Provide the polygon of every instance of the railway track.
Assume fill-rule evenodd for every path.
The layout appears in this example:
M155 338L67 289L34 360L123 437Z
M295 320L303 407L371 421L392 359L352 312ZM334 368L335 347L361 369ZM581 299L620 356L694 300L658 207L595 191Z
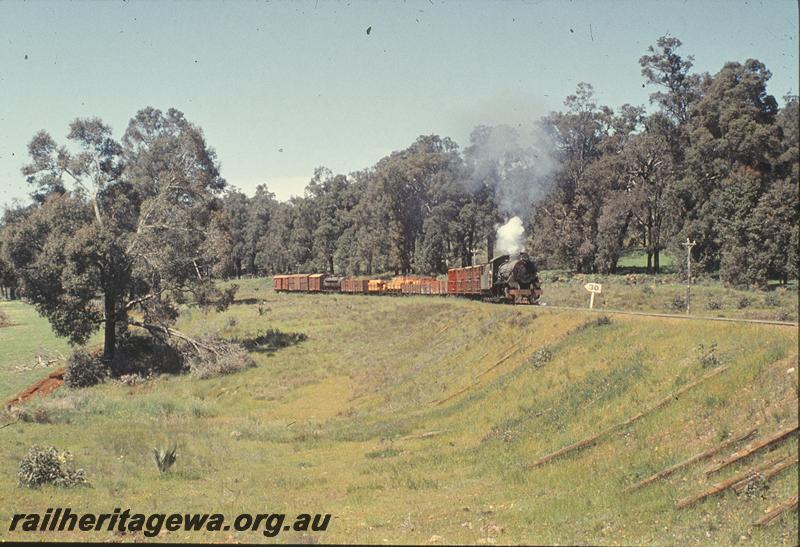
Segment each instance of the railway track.
M791 322L772 320L753 319L741 318L733 318L706 316L684 315L649 312L640 312L634 311L602 308L592 309L564 306L558 306L542 303L537 307L549 309L569 311L578 311L590 313L603 314L631 315L636 316L654 317L683 320L692 320L713 321L758 324L773 325L798 328L800 325L796 322Z

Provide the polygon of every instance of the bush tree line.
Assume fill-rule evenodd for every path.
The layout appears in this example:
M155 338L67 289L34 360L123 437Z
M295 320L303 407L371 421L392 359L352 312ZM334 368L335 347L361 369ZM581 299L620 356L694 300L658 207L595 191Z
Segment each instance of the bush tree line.
M673 254L679 270L685 262L685 249L680 245L687 237L697 242L692 254L699 273L718 273L725 283L740 286L764 286L770 278L786 282L798 274L798 98L786 95L782 109L766 89L771 72L758 60L727 63L716 75L692 73L692 56L681 56L679 39L665 35L639 59L644 82L653 87L651 113L640 106L623 105L616 110L598 104L591 85L583 83L565 101L565 108L536 122L554 144L550 152L556 166L541 177L525 163L542 160L525 154L524 135L509 127L477 127L463 151L452 140L434 135L421 136L407 148L388 155L371 168L345 175L318 168L302 196L281 203L262 185L251 198L235 190L225 194L223 211L231 245L222 268L228 275L323 271L346 274L389 272L444 273L447 267L471 265L476 249L489 258L495 254L495 230L512 213L524 217L528 246L541 266L585 273L615 273L620 256L633 247L646 250L648 272L659 273L664 252ZM535 191L522 191L512 208L504 204L503 181L515 180ZM487 163L481 157L487 143L503 134L504 148Z
M171 328L181 305L188 302L225 308L233 299L233 290L218 290L214 278L322 270L339 274L444 273L448 267L471 264L477 255L494 256L497 226L514 214L523 218L530 250L542 267L613 274L621 255L633 246L646 248L648 271L659 272L663 252L684 252L679 243L689 237L697 242L692 254L700 272L717 272L725 283L763 287L771 277L785 281L798 275L798 98L786 95L782 109L767 89L770 72L760 61L730 62L714 75L692 72L692 57L679 54L680 40L665 35L639 59L645 83L652 86L652 112L626 104L616 110L598 104L591 85L583 83L564 102L565 109L520 127L477 126L463 150L450 138L427 134L365 169L345 175L318 168L301 196L282 203L262 184L251 198L225 184L213 149L207 145L202 130L173 108L165 112L149 107L136 113L119 141L97 117L74 120L64 145L42 130L28 143L30 162L21 169L32 189L32 203L6 208L0 227L0 282L7 298L19 291L48 318L56 333L79 345L101 327L104 332L104 360L112 359L119 341L133 326L163 338L177 337L200 351L200 343Z

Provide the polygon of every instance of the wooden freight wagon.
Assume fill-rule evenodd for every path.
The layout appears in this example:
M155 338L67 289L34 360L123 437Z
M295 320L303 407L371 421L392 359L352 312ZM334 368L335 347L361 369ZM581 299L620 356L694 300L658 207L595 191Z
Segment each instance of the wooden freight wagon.
M341 289L343 293L367 293L369 286L369 281L364 279L344 278L341 282Z
M482 278L484 271L484 266L479 265L461 268L457 268L448 270L448 286L447 290L449 294L466 295L480 295L482 292Z
M428 277L412 277L407 279L403 282L401 292L404 294L415 294L417 295L421 294L425 295L432 294L432 285L438 283L436 279Z
M396 276L386 283L385 288L385 292L392 294L398 294L402 293L403 286L409 278L408 276Z
M288 276L288 291L295 292L307 292L309 289L309 274L295 274Z
M288 290L288 286L287 275L274 275L273 278L273 288L276 292L280 292Z
M321 292L323 289L324 280L326 276L325 274L312 274L308 276L308 290L311 292Z
M372 279L368 281L368 292L372 294L372 293L379 294L385 292L386 283L384 280L378 279Z

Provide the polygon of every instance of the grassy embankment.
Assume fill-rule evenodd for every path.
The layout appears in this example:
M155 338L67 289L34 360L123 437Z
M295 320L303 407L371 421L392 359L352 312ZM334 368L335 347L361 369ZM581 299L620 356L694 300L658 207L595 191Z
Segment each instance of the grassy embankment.
M188 377L163 378L134 387L111 384L74 392L63 387L45 400L29 404L51 423L16 423L0 431L0 539L111 540L110 533L10 535L6 529L11 514L68 505L76 511L106 512L120 506L143 512L221 512L231 517L241 512L331 512L331 529L318 539L331 542L560 543L718 543L795 544L798 528L796 512L764 530L751 527L764 511L797 491L796 466L774 479L762 497L737 497L729 492L680 511L674 501L769 458L798 451L796 437L768 455L761 454L706 479L700 463L632 494L621 491L633 482L757 425L761 437L798 421L796 328L612 315L611 324L580 327L597 318L580 312L491 305L453 299L291 295L274 294L264 279L243 281L240 298L266 302L236 304L224 313L187 311L180 322L183 330L245 337L270 327L309 334L308 341L272 354L253 353L259 367L235 375L201 381ZM35 442L70 449L92 484L91 489L26 491L15 484L16 463ZM539 457L629 417L714 368L717 362L730 368L592 447L535 468L528 465ZM18 314L30 308L8 309L17 326L3 329L21 354L51 344L41 320ZM256 532L205 533L167 533L158 540L266 541ZM151 447L177 441L179 458L171 475L160 477L151 460ZM6 399L24 380L15 378L4 343L3 377ZM297 533L286 532L277 541L303 541ZM40 339L28 343L23 324Z

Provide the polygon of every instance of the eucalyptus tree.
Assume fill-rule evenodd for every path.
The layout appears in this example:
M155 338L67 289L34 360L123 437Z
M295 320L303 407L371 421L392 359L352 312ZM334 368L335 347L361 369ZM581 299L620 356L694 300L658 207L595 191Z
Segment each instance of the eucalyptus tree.
M213 150L207 146L201 129L187 121L181 111L146 108L134 115L120 143L112 137L111 129L98 118L78 119L71 123L67 139L71 146L58 145L47 132L39 131L27 146L31 161L22 169L38 202L27 215L7 227L3 253L20 277L20 286L25 295L50 322L55 332L75 343L84 343L94 331L104 328L103 358L113 358L118 335L126 333L129 326L141 327L156 335L187 337L170 327L178 313L178 306L192 296L200 304L228 305L233 291L222 292L215 287L204 262L211 221L221 206L218 197L225 186Z

